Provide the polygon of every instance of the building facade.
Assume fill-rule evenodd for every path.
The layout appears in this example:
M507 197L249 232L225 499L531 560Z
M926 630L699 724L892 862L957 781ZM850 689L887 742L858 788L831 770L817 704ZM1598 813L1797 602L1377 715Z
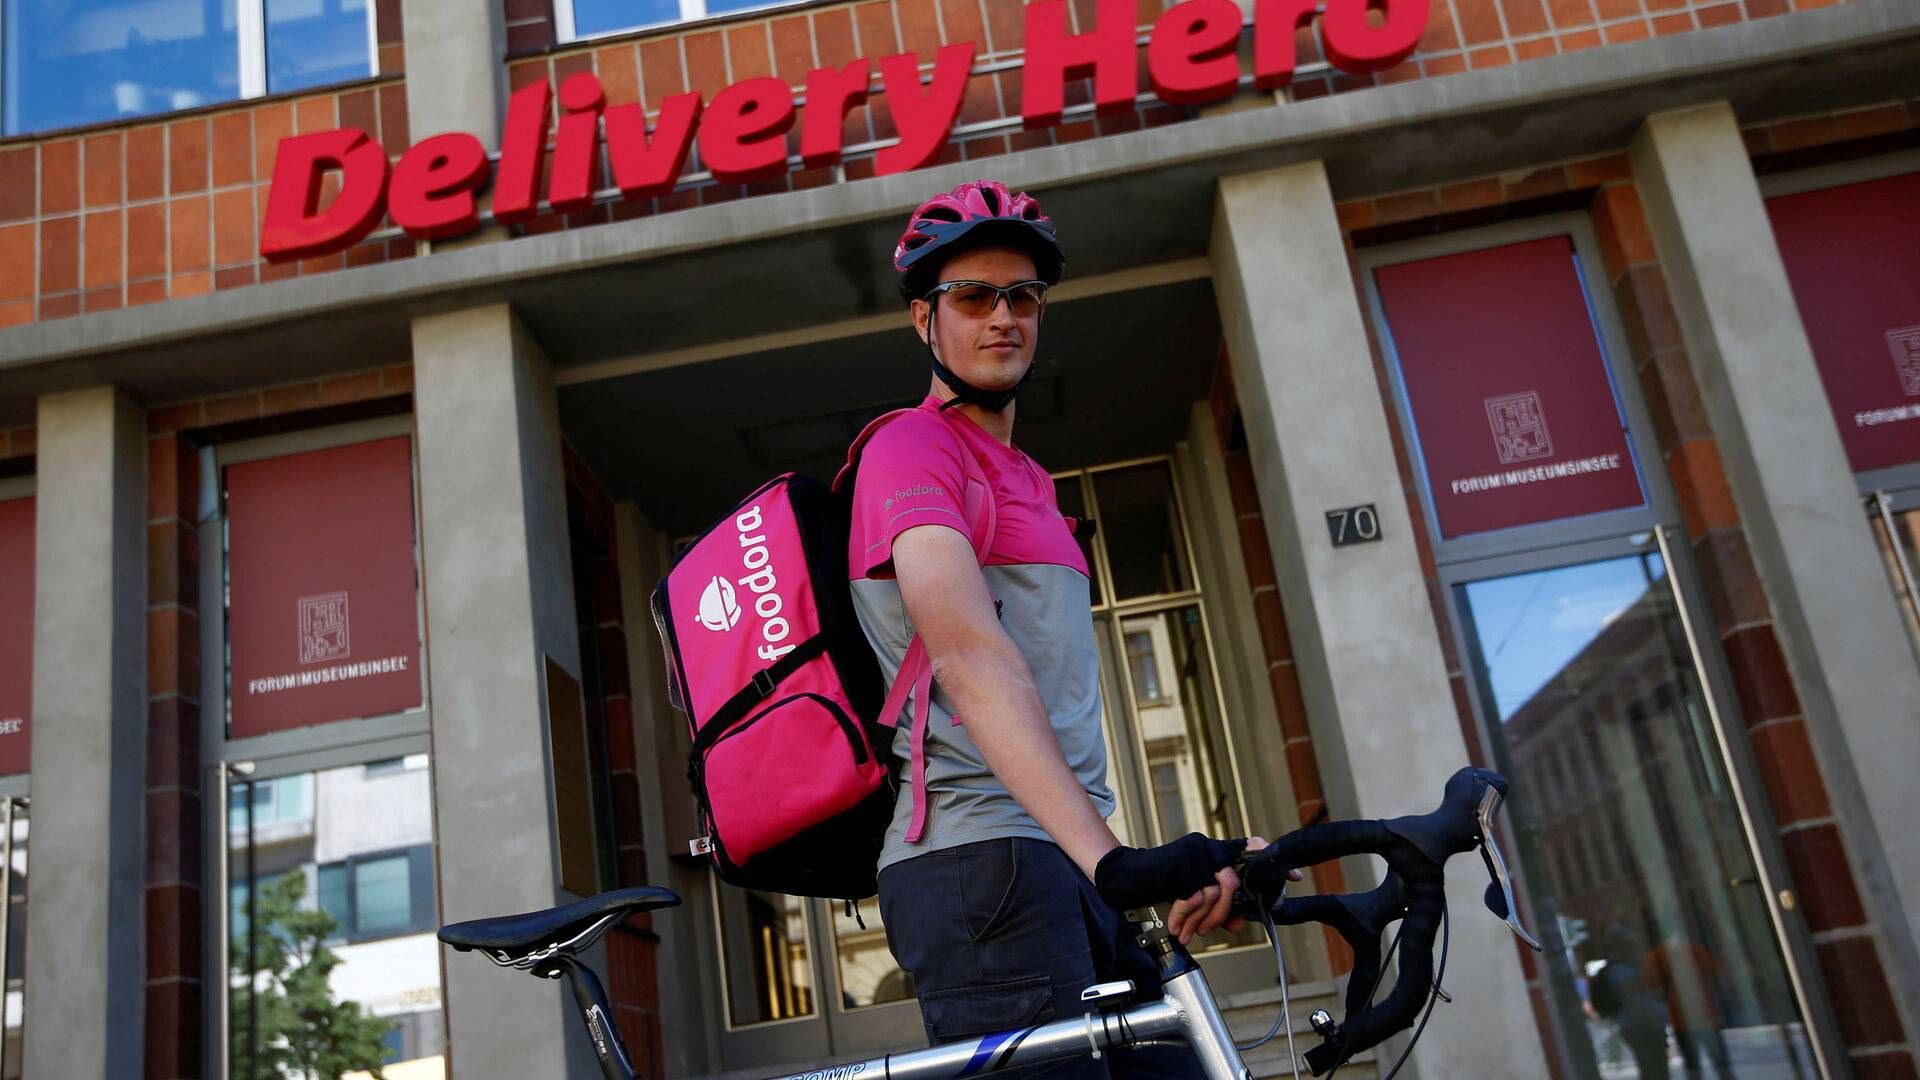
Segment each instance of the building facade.
M235 5L0 0L0 827L6 1077L466 1076L596 1076L564 991L436 946L433 927L641 883L671 886L685 903L614 929L594 954L646 1076L759 1076L921 1044L916 1004L873 910L718 887L686 847L698 832L647 595L678 549L762 479L786 469L829 475L854 432L928 382L887 262L907 213L930 193L986 175L1041 198L1069 253L1019 407L1018 442L1056 474L1063 510L1101 523L1087 545L1119 835L1142 845L1192 830L1273 835L1319 819L1424 812L1460 764L1495 766L1515 781L1507 825L1535 955L1481 914L1476 870L1459 862L1444 1006L1408 1059L1420 1077L1916 1077L1920 950L1920 442L1920 9L1908 0L1188 0L813 0L758 7L720 0L241 0ZM1258 931L1209 938L1202 957L1237 1029L1263 1031L1279 999ZM1337 999L1352 959L1337 937L1287 929L1295 1013ZM1368 888L1380 870L1360 859L1312 872L1318 892ZM1382 1075L1404 1041L1340 1073Z

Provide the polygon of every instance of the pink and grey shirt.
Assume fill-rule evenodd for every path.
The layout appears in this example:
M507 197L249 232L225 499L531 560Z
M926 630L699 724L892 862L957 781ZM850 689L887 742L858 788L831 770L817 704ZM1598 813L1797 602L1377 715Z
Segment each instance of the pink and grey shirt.
M938 399L929 396L919 409L885 424L864 447L855 479L849 557L852 591L859 620L889 682L900 667L912 632L892 570L892 543L901 533L926 524L951 528L972 539L963 504L968 472L963 455L972 455L989 481L995 501L997 524L982 574L1000 609L1002 626L1028 662L1064 757L1104 817L1116 806L1106 778L1099 667L1088 597L1088 567L1057 506L1052 477L1025 453L1002 444L958 411L938 412ZM878 864L881 869L915 855L983 840L1016 836L1051 839L994 776L962 724L955 725L947 696L935 688L926 736L928 815L922 841L907 844L912 794L903 786ZM913 709L903 710L893 749L900 760L908 759Z

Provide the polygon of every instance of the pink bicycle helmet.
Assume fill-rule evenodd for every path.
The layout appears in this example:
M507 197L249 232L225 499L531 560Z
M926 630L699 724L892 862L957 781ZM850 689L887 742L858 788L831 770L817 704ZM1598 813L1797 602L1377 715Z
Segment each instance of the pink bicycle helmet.
M970 247L999 242L1021 249L1033 259L1040 279L1052 285L1059 281L1064 269L1065 255L1051 219L1042 212L1037 201L1025 193L1011 193L1003 183L990 179L967 182L927 200L914 212L894 251L893 264L904 299L920 299L937 281L938 269L948 256Z

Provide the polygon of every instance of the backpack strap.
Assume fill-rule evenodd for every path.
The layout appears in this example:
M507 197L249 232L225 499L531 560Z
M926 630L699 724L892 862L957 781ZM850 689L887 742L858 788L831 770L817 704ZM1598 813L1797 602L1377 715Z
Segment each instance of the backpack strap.
M911 820L905 841L916 844L923 838L928 809L925 776L926 767L925 738L929 721L933 677L930 660L918 635L911 638L879 716L879 723L894 728L910 696L913 704L913 726L910 738L910 767L913 805ZM973 453L968 449L962 456L967 472L967 489L963 494L963 510L968 516L969 536L978 564L985 566L997 528L997 509L990 480ZM864 446L883 425L911 410L892 411L868 423L849 448L847 460L835 478L832 487L837 492L850 480ZM956 726L961 722L957 716L951 719Z

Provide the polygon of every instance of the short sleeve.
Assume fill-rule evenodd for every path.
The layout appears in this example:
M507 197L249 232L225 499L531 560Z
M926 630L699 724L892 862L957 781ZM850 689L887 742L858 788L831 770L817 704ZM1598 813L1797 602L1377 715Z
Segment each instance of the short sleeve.
M963 510L968 475L962 455L967 452L951 428L940 418L914 410L882 426L863 448L855 475L849 545L849 569L852 579L890 576L891 546L900 533L922 525L942 525L969 536L969 526Z

